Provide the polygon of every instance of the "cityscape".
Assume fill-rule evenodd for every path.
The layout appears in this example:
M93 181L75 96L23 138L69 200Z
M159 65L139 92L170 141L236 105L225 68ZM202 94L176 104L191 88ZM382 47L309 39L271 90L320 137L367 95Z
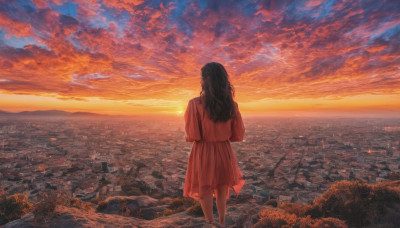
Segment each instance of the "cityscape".
M185 141L184 121L181 117L168 117L155 121L149 118L131 118L89 117L1 117L0 122L0 193L7 195L24 192L33 203L39 201L41 193L51 190L60 190L85 201L98 202L111 196L136 195L147 195L160 199L164 197L182 197L188 158L193 144ZM400 174L400 119L344 118L271 117L267 118L249 118L243 117L246 130L243 142L232 142L232 147L236 155L245 183L238 197L250 197L260 205L273 198L280 202L309 203L328 189L334 182L342 180L359 180L364 183L373 184L390 179L397 179ZM236 198L234 191L230 190L229 203Z

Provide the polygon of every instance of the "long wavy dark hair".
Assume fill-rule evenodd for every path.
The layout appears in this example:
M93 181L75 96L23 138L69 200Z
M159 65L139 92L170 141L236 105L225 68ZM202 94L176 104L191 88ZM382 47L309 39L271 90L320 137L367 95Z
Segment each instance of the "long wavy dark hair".
M224 122L234 117L236 112L235 107L234 99L235 93L234 88L230 83L228 74L226 70L222 64L214 62L210 62L205 65L201 68L201 81L202 91L200 92L200 96L204 95L204 102L205 100L204 109L207 111L210 118L213 122Z

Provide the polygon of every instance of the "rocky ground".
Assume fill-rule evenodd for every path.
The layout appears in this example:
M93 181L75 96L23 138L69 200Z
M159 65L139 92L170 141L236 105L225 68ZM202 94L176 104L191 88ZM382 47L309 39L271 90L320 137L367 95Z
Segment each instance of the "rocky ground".
M218 227L218 214L214 204L214 215L215 225L210 225L205 222L204 216L197 216L185 211L180 212L166 216L158 217L154 219L150 220L124 216L117 214L119 206L116 202L121 198L135 200L140 207L144 209L149 209L147 213L152 213L166 208L169 199L158 200L147 196L140 196L138 197L114 197L107 199L107 205L102 212L97 212L93 210L88 211L72 207L67 207L59 205L56 208L56 214L48 219L47 223L35 225L34 220L34 216L32 212L27 214L20 219L10 222L2 227L6 228L40 227L46 226L51 227L142 227L194 227ZM234 205L228 205L226 215L226 227L251 227L257 219L257 212L272 206L258 205L253 199L248 202Z
M322 195L314 200L311 204L298 204L290 202L278 202L275 198L262 203L246 195L228 200L226 214L226 227L307 227L314 228L325 227L329 228L358 227L386 227L391 228L400 227L400 180L383 182L374 185L353 181L341 181L336 183ZM205 220L199 202L189 198L172 198L168 197L157 199L146 195L132 196L114 196L94 204L71 198L64 200L57 200L61 198L57 194L55 198L50 197L43 201L48 203L38 203L33 211L26 214L21 218L5 224L3 228L19 227L137 227L218 227L218 215L214 199L214 224L210 225ZM2 211L8 211L7 217L12 214L10 208L16 208L15 204L6 200ZM39 223L35 223L35 218L45 218ZM19 205L25 205L22 200Z

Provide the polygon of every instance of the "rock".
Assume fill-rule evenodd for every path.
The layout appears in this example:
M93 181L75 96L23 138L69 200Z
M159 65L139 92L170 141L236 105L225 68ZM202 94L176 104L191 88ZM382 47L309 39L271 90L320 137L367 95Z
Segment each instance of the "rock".
M104 201L97 207L97 211L108 214L116 214L126 216L131 216L141 218L149 219L153 219L157 210L151 209L150 207L157 206L158 200L151 197L144 195L139 196L114 196L108 198Z
M260 190L259 193L260 195L266 198L269 198L269 192L266 190Z
M7 223L8 221L8 220L1 216L0 217L0 226Z
M137 196L136 199L138 202L140 207L144 207L155 206L158 202L158 200L146 195L140 195L142 196Z
M162 214L164 211L168 206L169 205L160 205L158 206L146 208L140 210L140 217L147 220L151 220L157 217L157 214Z
M228 226L236 224L235 223L235 222L231 216L230 215L226 215L225 218L225 225Z
M3 228L16 228L49 227L65 228L76 227L83 227L87 228L96 227L132 227L151 228L174 227L185 227L189 228L202 227L206 227L207 224L204 217L198 217L192 216L186 211L181 212L168 216L156 218L152 220L148 220L132 217L128 217L112 214L97 213L70 207L60 206L56 206L56 215L48 219L46 224L41 224L35 225L33 213L28 213L20 219L10 222L3 226Z
M259 195L253 195L253 199L257 201L256 202L259 204L262 204L268 200L267 198Z
M3 226L4 228L8 228L47 227L66 227L130 227L157 228L166 227L200 227L207 227L207 224L203 216L195 216L187 211L180 212L166 216L157 217L153 219L150 219L159 212L162 212L169 205L158 205L141 209L143 218L132 217L128 217L116 214L97 213L93 211L87 211L75 208L62 206L57 206L55 215L49 218L48 219L46 224L34 225L34 217L32 213L28 213L20 219L10 222ZM227 206L226 220L226 227L241 227L244 225L254 224L256 218L252 218L257 215L256 211L260 211L269 206L260 205L249 203ZM214 212L214 219L218 224L218 214ZM113 202L118 200L114 199L108 199ZM242 224L239 226L236 224Z

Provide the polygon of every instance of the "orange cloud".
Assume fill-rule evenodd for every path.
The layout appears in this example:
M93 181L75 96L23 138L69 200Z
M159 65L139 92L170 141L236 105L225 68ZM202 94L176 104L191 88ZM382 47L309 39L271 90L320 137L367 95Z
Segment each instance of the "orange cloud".
M172 102L171 110L184 104L186 100L200 93L200 69L206 62L215 61L223 63L226 67L236 90L237 98L249 110L256 111L255 104L260 104L259 110L265 110L261 105L267 99L279 100L284 99L317 100L322 106L329 103L331 108L346 109L352 107L328 101L332 97L347 99L358 96L400 96L399 62L400 18L396 11L398 3L375 2L370 6L379 10L351 1L341 1L333 4L329 1L309 1L303 4L290 1L279 1L268 3L241 1L228 4L222 1L211 0L186 3L178 1L53 1L24 1L7 4L1 0L0 13L0 93L48 96L57 96L59 101L89 101L92 97L112 102L153 99ZM379 100L363 101L363 107L379 108ZM300 105L302 109L313 109L309 105ZM289 102L285 106L289 109L293 104Z

